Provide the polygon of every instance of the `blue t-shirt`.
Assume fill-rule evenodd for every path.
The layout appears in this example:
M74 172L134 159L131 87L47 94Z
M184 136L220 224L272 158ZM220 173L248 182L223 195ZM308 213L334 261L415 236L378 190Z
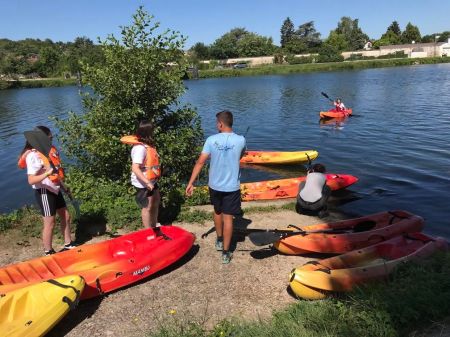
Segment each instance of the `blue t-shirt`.
M208 137L204 145L202 152L210 155L209 183L208 182L209 187L215 190L225 192L232 192L240 189L240 167L239 163L241 155L245 148L246 142L244 137L231 132L232 133L219 133Z

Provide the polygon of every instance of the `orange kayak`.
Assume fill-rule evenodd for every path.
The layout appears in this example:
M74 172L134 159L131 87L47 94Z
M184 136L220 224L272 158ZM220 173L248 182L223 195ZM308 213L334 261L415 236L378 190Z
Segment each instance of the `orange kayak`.
M434 239L421 233L409 233L409 234L395 237L391 239L365 248L319 261L311 261L300 267L293 270L290 276L290 287L297 296L307 299L323 299L332 292L343 292L350 291L356 286L367 282L385 278L401 263L427 257L439 249L447 250L447 242L440 238Z
M320 112L320 118L343 118L351 115L352 113L352 109L346 109L342 111L337 111L336 109L332 109L328 111L324 111Z
M58 253L7 266L0 268L0 293L4 293L40 282L68 275L78 275L84 277L86 284L84 290L81 295L81 299L89 298L107 293L136 282L153 274L177 261L190 250L195 240L195 235L179 227L173 226L162 226L158 232L152 229L145 229L121 236L117 238L93 244L83 245L71 250Z
M313 150L306 150L304 151L281 152L269 151L246 151L240 162L250 164L285 164L306 163L310 160L312 161L318 157L318 152Z
M283 253L290 255L312 253L343 253L369 246L377 243L405 233L418 232L423 228L424 222L424 218L402 210L389 211L382 212L358 218L335 222L300 227L301 229L308 232L313 231L325 231L321 233L303 234L288 236L274 243L274 247Z
M300 182L305 181L306 176L295 178L291 178L265 181L246 183L241 183L241 197L243 201L265 200L269 200L287 198L295 198L297 195ZM357 182L359 178L349 175L333 174L326 174L327 184L332 190L338 190L349 186Z

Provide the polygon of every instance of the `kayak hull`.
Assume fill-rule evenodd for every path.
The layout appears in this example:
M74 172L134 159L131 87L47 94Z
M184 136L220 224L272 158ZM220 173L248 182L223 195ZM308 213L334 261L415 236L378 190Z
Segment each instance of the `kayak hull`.
M363 217L341 221L301 227L305 231L325 231L334 230L338 233L316 233L304 235L297 235L288 237L274 243L274 247L282 253L290 255L294 255L310 253L343 253L369 246L402 234L420 231L423 227L424 223L424 218L402 210L393 210L374 214ZM357 231L359 225L370 225L366 230Z
M334 292L344 292L351 291L355 286L377 280L386 278L400 263L428 257L439 249L443 250L447 249L447 242L441 238L434 239L421 233L408 233L410 234L395 237L377 244L330 258L317 261L311 261L301 267L295 269L291 272L289 285L293 292L301 298L314 300L324 298Z
M196 237L191 233L179 227L173 226L162 226L159 233L164 235L158 235L158 231L151 229L146 229L127 234L117 238L93 244L83 245L71 250L7 266L0 268L0 293L4 293L52 278L75 274L82 276L86 283L81 299L90 298L110 292L141 280L174 263L187 253L191 249Z
M264 151L246 151L240 162L247 164L287 164L306 163L310 160L312 161L318 157L318 152L313 150L307 150L305 151L286 152Z
M289 198L293 198L297 197L299 184L306 179L306 175L302 177L265 181L246 183L241 183L241 198L243 201L266 200L271 200ZM349 175L337 174L333 174L326 174L327 184L333 191L345 188L357 182L359 178Z
M332 109L332 110L320 112L320 118L343 118L352 115L352 109L346 109L342 111L338 111L334 109Z
M84 278L73 275L39 283L10 292L0 297L0 335L14 337L37 336L43 336L53 327L76 305L85 285Z

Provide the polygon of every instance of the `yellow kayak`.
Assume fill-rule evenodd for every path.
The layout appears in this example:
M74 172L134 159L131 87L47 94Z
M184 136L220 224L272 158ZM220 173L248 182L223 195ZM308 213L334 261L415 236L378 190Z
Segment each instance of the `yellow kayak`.
M317 158L319 154L316 150L306 150L304 151L281 152L267 151L246 151L240 162L242 163L255 164L288 164L303 163L307 163L309 159L313 160Z
M81 293L85 286L85 282L83 278L79 276L68 276L54 279L53 279L6 293L7 294L0 294L0 336L16 337L23 336L43 336L54 326L77 304Z

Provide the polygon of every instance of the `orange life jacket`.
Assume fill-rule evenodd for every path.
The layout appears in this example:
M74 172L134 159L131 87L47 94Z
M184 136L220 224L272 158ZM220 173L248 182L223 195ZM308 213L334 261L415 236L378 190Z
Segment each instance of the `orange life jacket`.
M57 172L53 174L48 177L52 182L56 183L64 179L64 170L62 166L61 167L61 162L59 154L56 147L52 146L49 153L49 157ZM30 152L36 152L39 156L45 168L50 168L50 163L47 157L40 152L34 149L31 149L24 152L20 157L18 161L18 168L24 169L27 167L26 162L26 158Z
M122 143L130 145L142 145L145 147L146 151L145 161L141 167L146 178L150 180L155 180L161 177L161 167L159 161L159 156L155 148L148 145L138 140L137 136L133 135L126 135L128 136L123 136L120 140Z

